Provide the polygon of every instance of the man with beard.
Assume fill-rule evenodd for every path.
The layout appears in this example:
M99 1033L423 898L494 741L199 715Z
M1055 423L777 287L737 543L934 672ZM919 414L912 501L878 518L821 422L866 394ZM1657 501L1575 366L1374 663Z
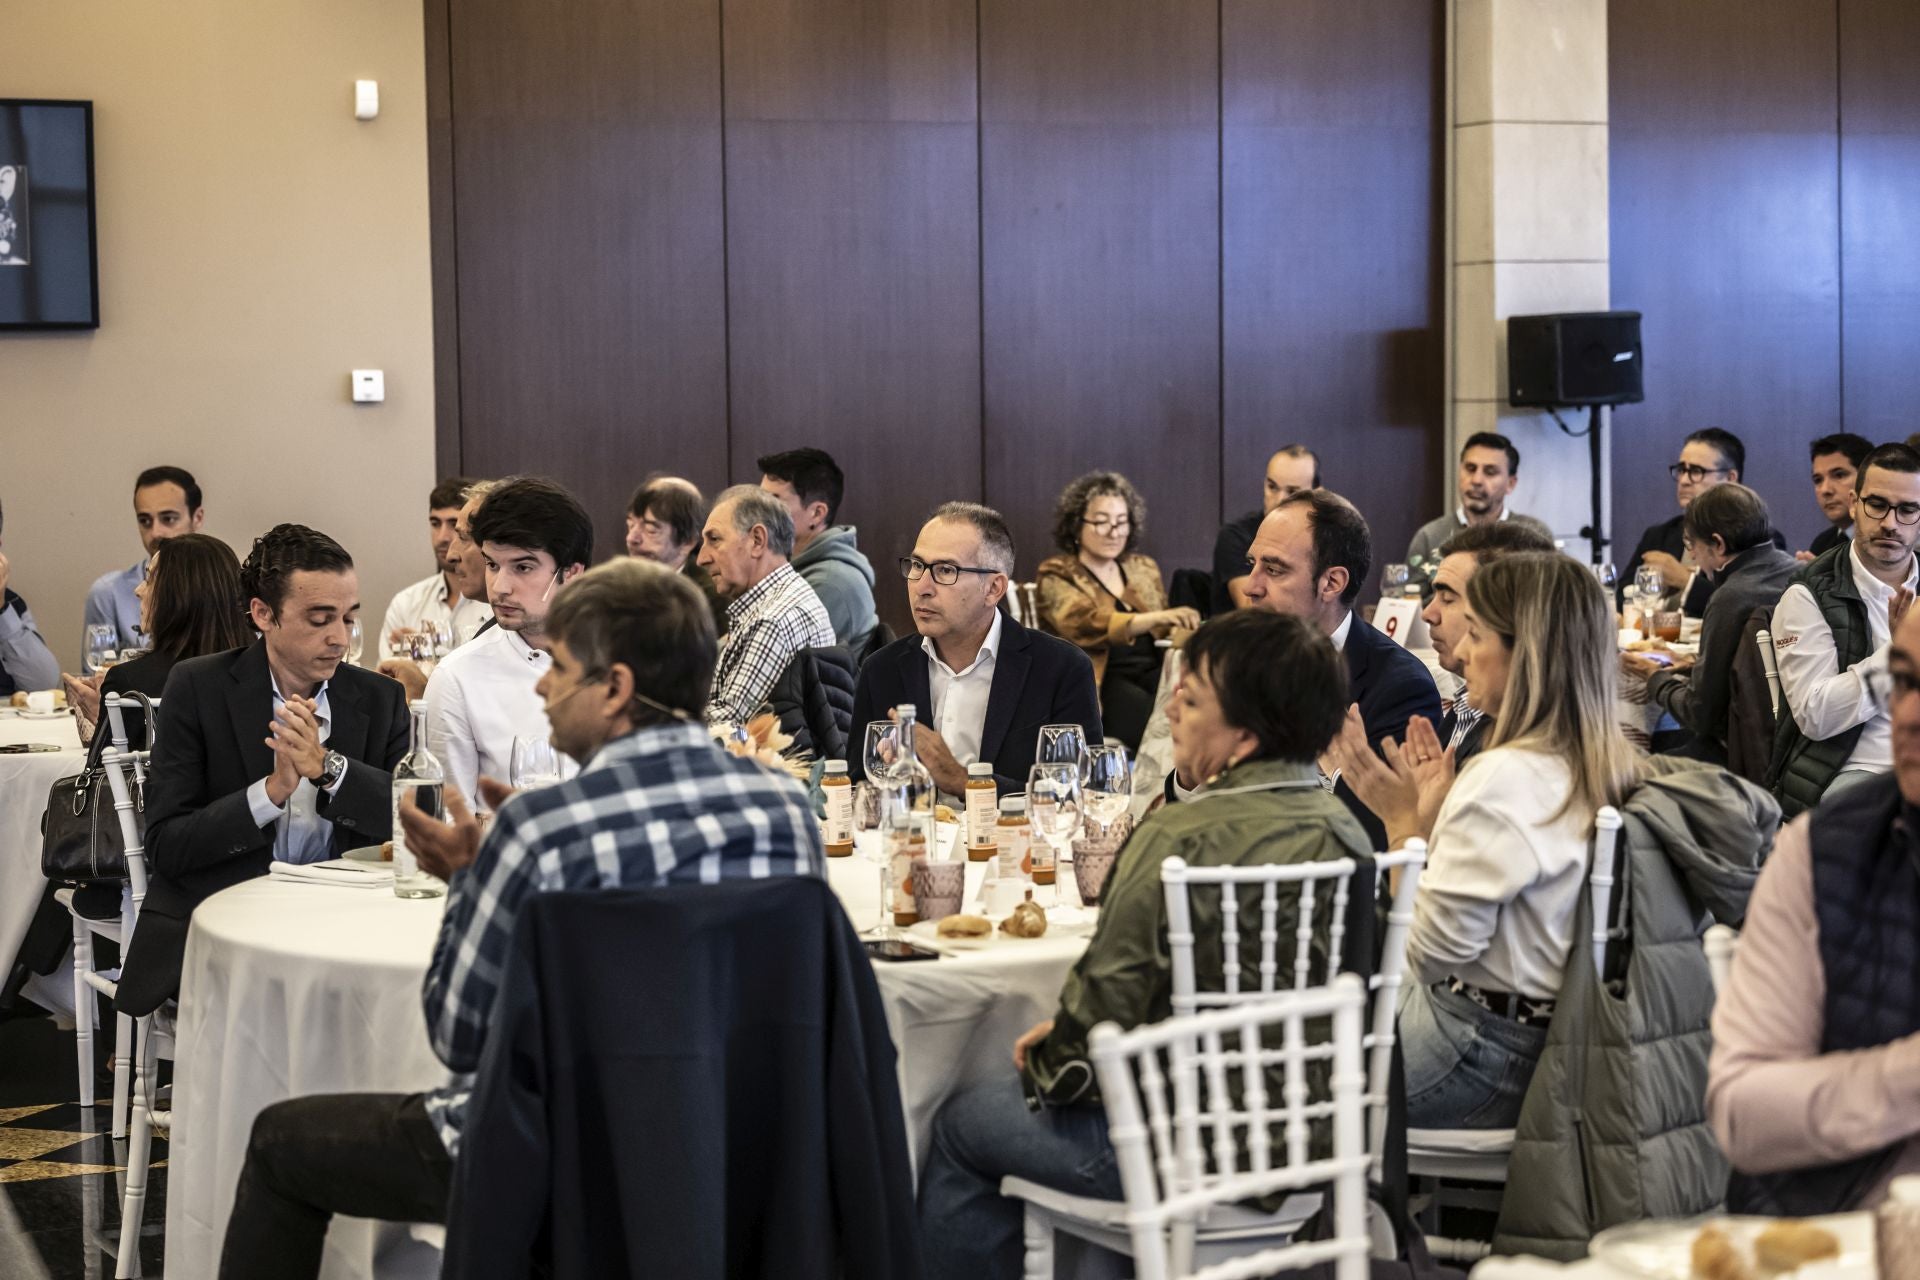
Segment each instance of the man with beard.
M1920 453L1902 443L1877 447L1862 463L1851 507L1854 536L1849 544L1833 548L1797 572L1773 613L1772 632L1786 705L1777 734L1770 778L1789 817L1893 768L1891 725L1885 701L1875 695L1876 681L1886 680L1891 639L1913 602L1916 583L1915 543L1920 542Z
M1511 512L1505 504L1516 488L1520 453L1506 437L1485 431L1471 435L1462 447L1457 476L1459 502L1454 513L1438 517L1418 529L1409 547L1406 563L1426 571L1422 578L1431 575L1439 559L1439 549L1458 532L1469 527L1510 521L1529 526L1551 542L1552 535L1545 525L1533 518Z
M384 659L407 655L397 644L398 635L435 628L445 629L454 648L472 639L489 615L484 600L469 599L462 592L452 549L461 510L472 481L464 477L447 477L433 488L429 502L430 539L437 572L399 592L388 606L379 639L379 658Z

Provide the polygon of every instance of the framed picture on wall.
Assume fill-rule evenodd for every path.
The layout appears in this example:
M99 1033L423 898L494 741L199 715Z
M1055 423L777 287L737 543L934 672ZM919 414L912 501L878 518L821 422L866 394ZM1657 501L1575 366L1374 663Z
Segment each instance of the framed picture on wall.
M99 308L91 101L0 98L0 329L91 329L99 326Z

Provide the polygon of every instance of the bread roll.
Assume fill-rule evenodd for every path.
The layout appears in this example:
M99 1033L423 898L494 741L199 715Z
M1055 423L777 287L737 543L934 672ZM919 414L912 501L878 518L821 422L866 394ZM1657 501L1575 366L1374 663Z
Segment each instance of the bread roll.
M947 938L985 937L991 933L993 927L991 921L982 916L966 914L956 914L941 919L936 926L936 936Z
M1754 1240L1755 1260L1761 1268L1774 1272L1791 1272L1810 1262L1841 1256L1838 1238L1825 1229L1798 1220L1783 1220L1761 1232Z
M1047 919L1043 908L1029 900L1019 904L1007 918L1000 923L1000 930L1014 937L1025 938L1036 938L1044 935L1047 929Z
M1752 1274L1739 1252L1725 1233L1715 1227L1707 1227L1701 1231L1692 1244L1690 1257L1692 1274L1697 1280L1752 1280Z

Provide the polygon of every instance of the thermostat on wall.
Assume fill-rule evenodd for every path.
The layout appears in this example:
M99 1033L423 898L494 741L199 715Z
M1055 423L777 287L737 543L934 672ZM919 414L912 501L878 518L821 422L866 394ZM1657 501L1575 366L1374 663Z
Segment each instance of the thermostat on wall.
M368 370L353 370L351 376L351 390L353 403L376 403L384 401L384 375L382 370L372 369Z

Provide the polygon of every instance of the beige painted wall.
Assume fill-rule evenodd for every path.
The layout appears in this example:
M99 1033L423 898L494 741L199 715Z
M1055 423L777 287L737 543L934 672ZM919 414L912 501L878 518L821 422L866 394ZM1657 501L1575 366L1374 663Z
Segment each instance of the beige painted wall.
M244 555L256 534L282 519L311 524L340 540L358 562L366 611L377 620L395 589L432 571L423 515L433 470L432 342L422 6L384 0L91 0L10 5L0 52L0 96L94 100L102 324L93 334L0 334L0 499L14 587L26 597L62 664L77 666L83 595L97 574L132 564L142 555L131 513L131 481L142 467L168 462L189 468L205 488L209 531ZM350 404L347 371L360 366L386 370L385 404ZM354 79L380 81L381 117L365 124L352 118Z

